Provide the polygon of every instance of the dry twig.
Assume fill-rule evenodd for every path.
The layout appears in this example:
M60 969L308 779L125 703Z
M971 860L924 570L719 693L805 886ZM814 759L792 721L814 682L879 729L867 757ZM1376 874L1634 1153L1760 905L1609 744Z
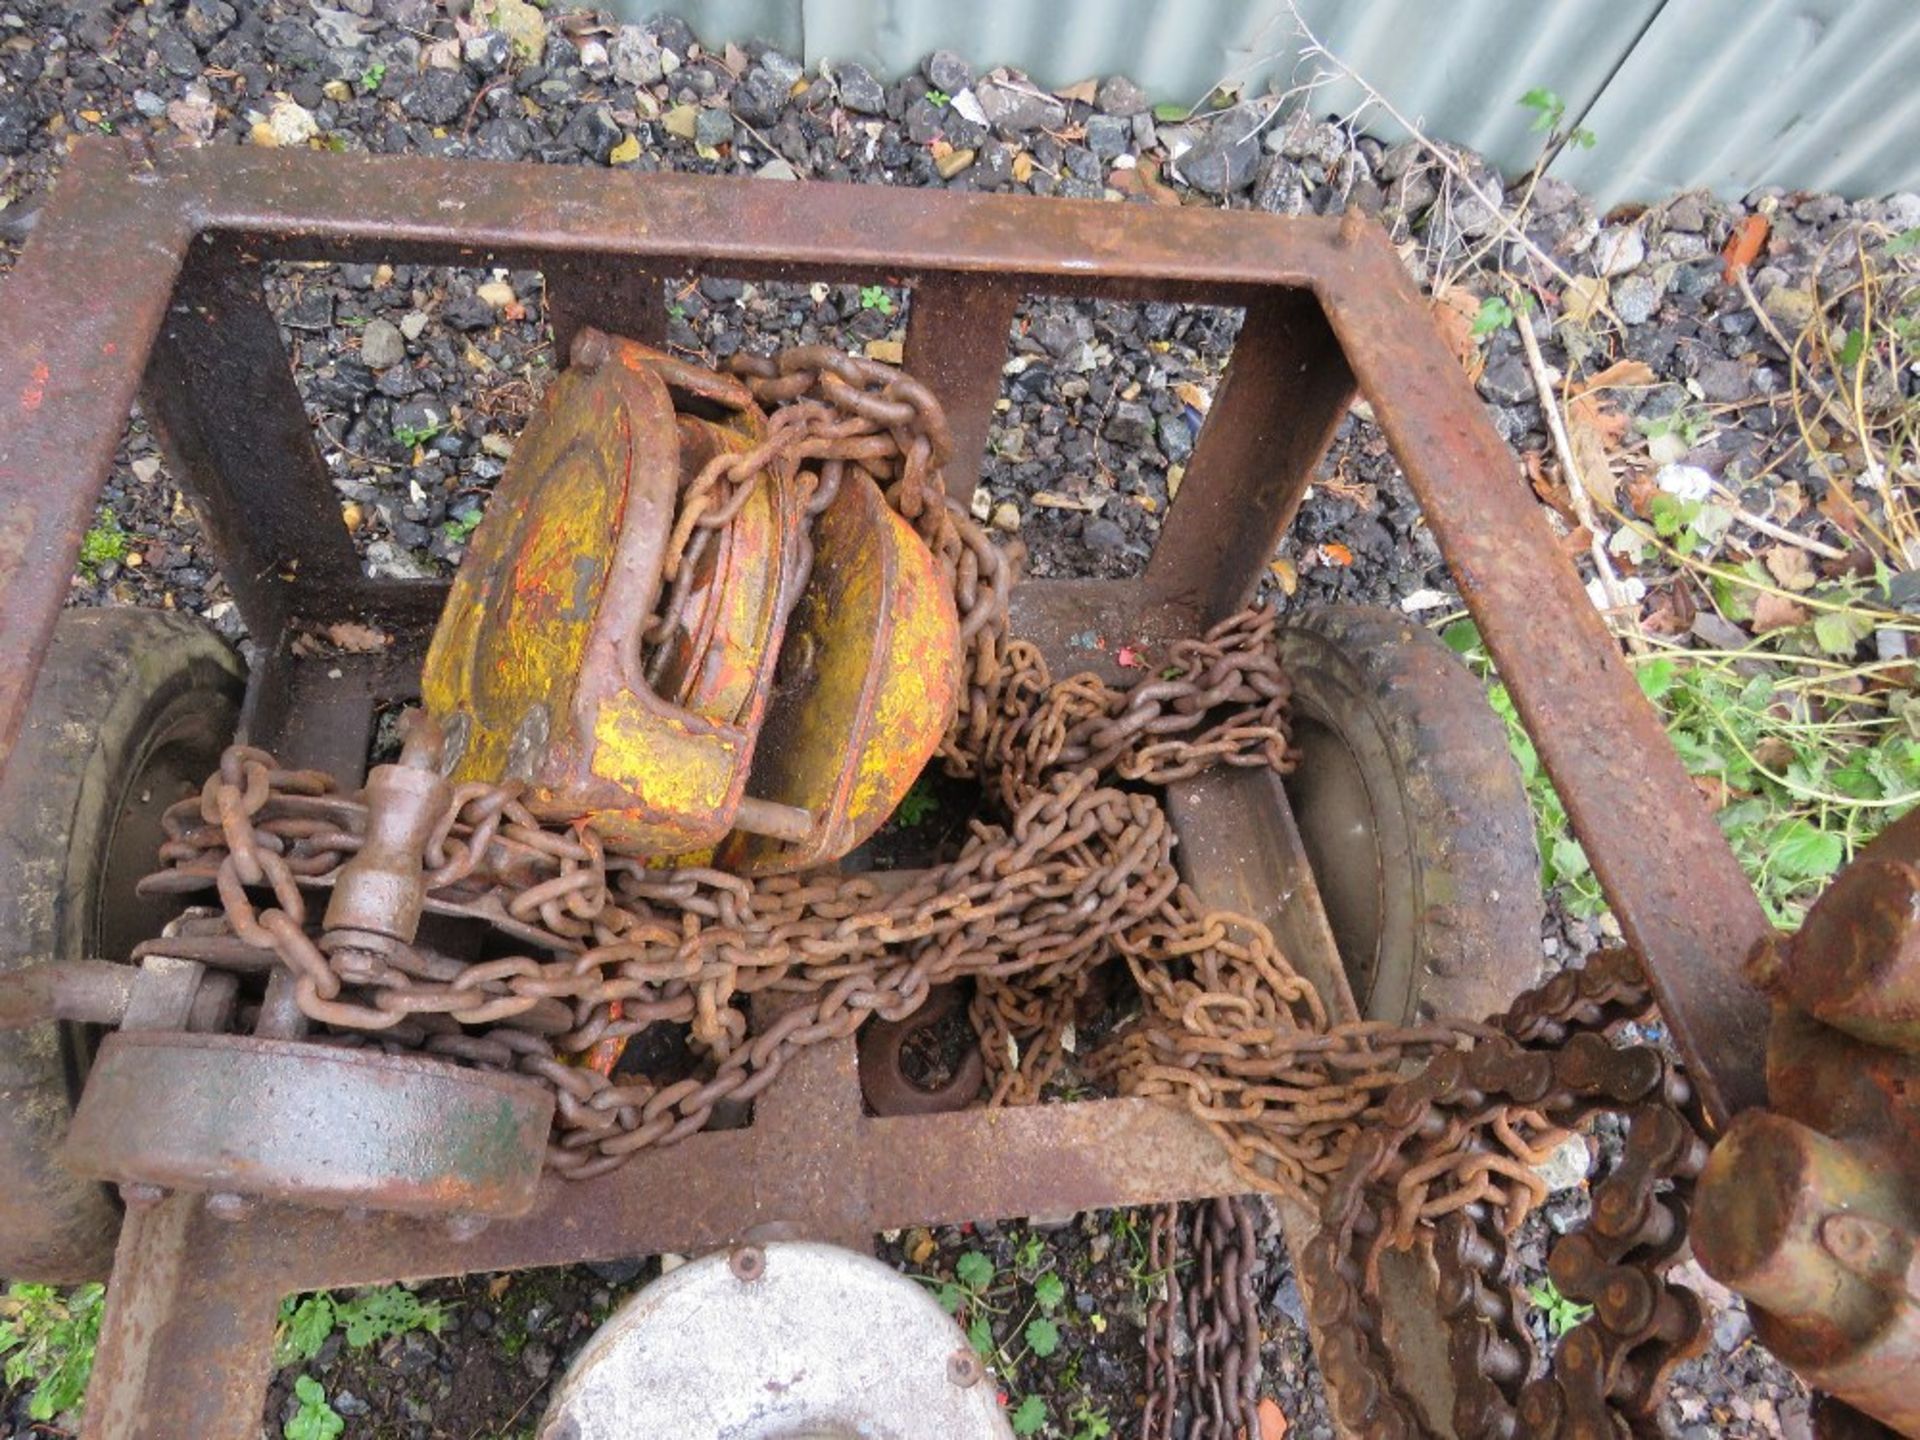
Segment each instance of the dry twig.
M1619 578L1606 551L1601 529L1594 512L1592 498L1578 467L1564 421L1531 320L1524 309L1516 308L1514 318L1545 420L1563 471L1576 514L1589 533L1589 549L1610 611L1626 617L1625 639L1636 654L1644 652L1645 642L1639 631L1636 607L1626 598Z

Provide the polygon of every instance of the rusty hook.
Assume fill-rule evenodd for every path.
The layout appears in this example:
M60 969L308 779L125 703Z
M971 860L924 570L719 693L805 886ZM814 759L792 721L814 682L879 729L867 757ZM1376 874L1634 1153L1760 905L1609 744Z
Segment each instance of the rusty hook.
M932 1088L916 1082L906 1071L901 1059L905 1045L915 1036L944 1022L964 1003L960 985L949 984L932 987L924 1003L914 1013L898 1021L874 1020L861 1032L858 1051L859 1075L865 1100L877 1116L930 1114L961 1109L977 1095L984 1081L984 1060L977 1046L969 1047L947 1080Z

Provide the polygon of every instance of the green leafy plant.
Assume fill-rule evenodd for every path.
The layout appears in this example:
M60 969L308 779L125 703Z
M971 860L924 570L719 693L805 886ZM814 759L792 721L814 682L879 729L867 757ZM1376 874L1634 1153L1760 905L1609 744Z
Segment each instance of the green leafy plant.
M945 107L951 102L951 96L946 92L937 88L930 88L927 92L926 97L930 102L939 107Z
M1041 1315L1028 1322L1023 1331L1023 1336L1029 1349L1036 1357L1044 1359L1053 1355L1058 1348L1061 1340L1061 1333L1056 1321Z
M1651 441L1673 436L1683 449L1690 449L1699 444L1714 428L1712 419L1691 405L1682 405L1666 415L1657 417L1635 417L1634 427Z
M446 1310L439 1302L425 1301L400 1285L369 1288L345 1298L324 1291L283 1300L275 1345L276 1365L302 1364L314 1358L336 1328L342 1331L347 1344L358 1349L417 1330L437 1335L445 1324Z
M441 525L442 534L449 542L455 544L463 544L468 541L480 522L483 514L476 510L464 514L452 516Z
M918 826L934 815L940 808L939 798L923 778L915 782L896 808L895 817L900 824L909 827Z
M1606 902L1583 849L1573 837L1567 814L1522 724L1506 687L1495 678L1489 686L1489 704L1505 727L1509 748L1522 777L1535 823L1544 888L1563 887L1563 899L1569 913L1581 918L1594 918L1606 909ZM1442 630L1442 639L1485 678L1492 678L1491 664L1473 622L1462 620Z
M1574 1302L1561 1294L1551 1279L1547 1278L1527 1288L1526 1294L1533 1304L1544 1312L1550 1332L1556 1336L1563 1336L1593 1314L1593 1306Z
M1567 140L1584 148L1592 148L1597 138L1591 131L1578 127L1564 133L1562 128L1567 112L1566 103L1557 93L1549 89L1537 87L1526 92L1517 103L1537 112L1530 128L1533 132Z
M1482 338L1497 330L1511 326L1514 321L1514 312L1508 300L1499 295L1492 295L1482 301L1469 332L1472 338Z
M359 84L363 93L373 93L381 87L387 72L386 62L376 60L369 64L359 77Z
M1033 1285L1035 1301L1042 1311L1050 1313L1059 1308L1065 1298L1065 1286L1057 1273L1049 1271L1038 1276Z
M48 1421L81 1403L92 1369L104 1300L104 1288L98 1284L85 1284L65 1295L50 1285L15 1283L0 1300L0 1355L5 1357L0 1373L8 1387L32 1384L27 1413L34 1422Z
M310 1376L301 1375L294 1381L294 1397L299 1406L283 1427L284 1440L332 1440L341 1435L345 1427L344 1421L329 1403L323 1386Z
M1042 1236L1035 1232L1031 1232L1017 1244L1015 1251L1015 1268L1023 1272L1031 1272L1040 1268L1045 1258L1045 1242Z
M1772 921L1795 927L1820 889L1874 834L1920 800L1920 702L1896 692L1879 711L1833 688L1851 674L1854 649L1874 628L1868 612L1829 604L1803 626L1770 632L1748 649L1727 653L1678 650L1639 661L1635 678L1659 711L1682 763L1714 804L1716 819ZM1560 886L1569 913L1591 919L1605 910L1604 896L1503 685L1495 681L1488 692L1491 706L1502 719L1533 810L1546 887ZM1752 574L1710 566L1721 607L1732 619L1750 619L1749 588L1764 583ZM1485 676L1493 674L1475 628L1463 620L1445 628L1443 638ZM1796 676L1783 661L1799 661L1810 673ZM1826 711L1817 703L1823 691L1838 700Z
M393 429L392 434L395 441L404 448L411 450L427 444L445 430L445 424L436 423L419 427L407 425L396 425Z
M1009 1413L1009 1423L1015 1436L1030 1436L1038 1434L1047 1424L1048 1414L1045 1402L1039 1395L1030 1393Z
M1087 1399L1083 1398L1076 1402L1069 1414L1068 1421L1074 1427L1072 1440L1109 1440L1113 1432L1110 1419L1104 1407L1094 1407Z
M1666 540L1682 555L1691 554L1702 548L1703 539L1697 527L1703 513L1703 503L1663 492L1655 494L1649 504L1649 517L1658 536Z
M859 302L862 309L876 311L883 315L891 316L895 310L894 302L885 287L876 285L860 287Z
M1772 671L1743 676L1731 660L1687 662L1681 655L1644 662L1637 672L1643 689L1664 713L1670 737L1684 764L1720 801L1715 816L1774 923L1795 926L1826 881L1876 832L1920 798L1920 725L1912 706L1879 715L1822 716L1809 701L1806 686ZM1849 634L1829 637L1850 655L1854 644Z
M111 506L101 508L93 524L82 537L79 561L80 570L90 579L97 578L98 571L105 566L122 562L130 551L131 537L120 525Z

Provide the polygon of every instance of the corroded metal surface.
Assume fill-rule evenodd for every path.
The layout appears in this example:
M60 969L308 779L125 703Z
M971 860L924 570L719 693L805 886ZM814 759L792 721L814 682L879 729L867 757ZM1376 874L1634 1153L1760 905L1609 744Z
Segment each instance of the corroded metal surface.
M1702 1265L1754 1307L1756 1334L1803 1377L1903 1434L1920 1436L1920 1216L1920 868L1920 815L1910 815L1886 831L1816 902L1797 935L1757 948L1751 969L1777 1003L1768 1045L1769 1109L1744 1112L1717 1147L1702 1179L1693 1243Z
M1164 644L1199 633L1264 558L1183 516L1249 514L1249 536L1282 524L1350 393L1332 373L1288 389L1283 377L1340 360L1386 430L1629 936L1642 951L1709 1113L1719 1120L1763 1095L1755 1036L1764 1012L1740 979L1738 962L1765 928L1757 904L1456 364L1418 316L1419 302L1385 238L1356 223L953 196L421 161L221 152L157 157L117 144L81 142L0 306L0 616L22 659L0 682L0 741L9 740L138 383L185 486L203 506L266 664L247 709L258 744L296 737L345 774L359 761L375 698L403 697L442 589L363 580L326 515L334 499L297 423L301 408L257 292L260 259L355 259L543 268L557 283L557 322L574 328L587 313L658 319L658 275L694 271L944 284L949 307L974 275L991 276L996 293L933 379L968 447L948 484L969 494L965 460L986 430L1010 293L1039 292L1245 305L1281 321L1250 327L1228 385L1255 413L1285 395L1298 420L1264 448L1215 443L1222 460L1191 473L1145 582L1026 584L1013 597L1014 628L1058 662L1085 631ZM850 1170L741 1191L740 1174L773 1175L805 1138L789 1128L780 1153L737 1132L703 1135L608 1178L545 1192L530 1218L498 1224L466 1248L434 1226L282 1208L226 1225L178 1197L129 1224L96 1375L98 1433L254 1434L275 1301L286 1289L699 1245L732 1228L820 1206L840 1228L1141 1202L1233 1188L1220 1148L1191 1119L1144 1101L862 1122ZM289 652L289 620L375 617L395 635L394 662L354 660L345 687ZM831 1151L846 1118L816 1107L818 1146ZM225 1386L167 1386L181 1372L228 1375ZM289 564L311 542L328 550L319 563Z
M202 233L213 256L243 242L253 255L562 266L593 254L630 260L636 284L652 264L693 260L749 277L798 271L833 278L987 272L1042 291L1242 304L1278 288L1312 291L1328 329L1302 316L1298 335L1330 334L1392 443L1630 940L1646 955L1669 1023L1686 1051L1710 1115L1720 1120L1764 1094L1758 1057L1713 1037L1758 1032L1765 1014L1739 977L1739 961L1766 927L1744 879L1466 381L1419 312L1419 300L1386 240L1361 223L1099 206L889 190L846 192L671 175L637 177L405 159L212 152L155 157L105 142L80 144L41 227L13 275L0 325L0 489L11 540L0 548L0 618L26 641L26 666L0 683L0 740L17 725L23 680L42 649L129 401L190 238ZM1208 562L1213 540L1176 545L1176 522L1150 585L1114 611L1122 621L1192 601L1188 574ZM292 577L285 609L335 619L341 610L413 604L378 586ZM1269 470L1219 471L1216 484L1249 496L1297 483L1314 458L1306 446L1268 455ZM257 400L223 415L205 386L197 433L216 437L256 427ZM251 535L247 505L303 487L290 475L285 486L261 484L222 511L227 531ZM227 473L219 446L204 447L185 478L196 491ZM65 268L81 247L113 269L111 285ZM1189 507L1216 503L1197 478L1182 491ZM249 615L255 633L274 634L273 614ZM1657 857L1645 847L1649 833L1666 837Z
M1470 1050L1442 1055L1390 1094L1326 1199L1322 1228L1299 1259L1324 1341L1317 1353L1335 1412L1354 1434L1371 1440L1426 1435L1586 1437L1650 1432L1670 1369L1707 1344L1706 1315L1696 1295L1664 1279L1685 1245L1692 1182L1707 1159L1691 1088L1673 1060L1645 1044L1615 1048L1605 1036L1622 1023L1648 1018L1648 992L1633 956L1610 951L1522 996ZM1608 1173L1592 1182L1592 1217L1551 1244L1547 1270L1560 1291L1592 1312L1566 1335L1550 1370L1540 1373L1508 1237L1548 1190L1536 1169L1572 1132L1603 1113L1624 1121L1625 1145ZM1414 1332L1386 1314L1394 1295L1422 1294L1434 1317Z
M463 1070L431 1060L247 1037L123 1031L103 1040L67 1137L63 1160L74 1172L105 1181L238 1196L297 1197L308 1204L442 1215L516 1216L532 1206L553 1100L541 1087L520 1078Z

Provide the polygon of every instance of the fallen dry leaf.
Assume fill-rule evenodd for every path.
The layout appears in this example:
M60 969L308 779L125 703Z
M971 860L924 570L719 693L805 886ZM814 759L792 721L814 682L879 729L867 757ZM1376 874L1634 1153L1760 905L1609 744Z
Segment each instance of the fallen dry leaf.
M1857 537L1860 532L1861 518L1857 501L1853 500L1851 486L1844 476L1835 474L1829 477L1828 490L1816 506L1822 514L1846 534Z
M1575 276L1567 285L1563 298L1563 315L1578 324L1583 324L1605 309L1609 295L1609 283L1604 277Z
M1190 382L1183 381L1175 384L1171 387L1175 395L1184 404L1204 416L1210 408L1211 398L1207 391Z
M1654 385L1658 380L1650 366L1641 360L1623 359L1608 366L1574 387L1574 394L1582 394L1609 388L1627 388Z
M1772 547L1762 553L1761 557L1766 568L1776 581L1789 590L1800 591L1811 589L1817 581L1807 552L1796 547L1781 545Z
M1291 561L1284 558L1276 558L1269 563L1269 571L1285 595L1290 597L1295 594L1298 586L1298 576L1296 568Z
M1032 498L1032 503L1043 508L1066 510L1090 513L1099 510L1104 502L1104 496L1073 496L1053 491L1039 491Z
M1809 617L1807 610L1791 600L1770 591L1761 591L1754 598L1752 628L1756 634L1797 626L1806 623Z
M326 626L316 631L304 632L295 637L291 648L297 656L312 657L330 653L341 654L370 654L384 652L391 644L391 636L382 630L355 622L343 621Z
M1626 416L1611 408L1600 393L1583 393L1573 397L1566 406L1567 432L1574 459L1584 486L1593 497L1612 505L1616 503L1617 480L1612 470L1611 457L1628 429L1629 422Z
M1571 525L1578 525L1578 516L1565 485L1549 476L1544 468L1541 452L1531 449L1522 455L1523 464L1531 486L1538 498L1558 513Z
M1771 224L1764 215L1754 214L1744 219L1734 230L1722 252L1723 264L1723 277L1728 284L1735 283L1737 273L1749 267L1760 254L1766 243Z
M1097 79L1089 78L1082 81L1054 91L1055 97L1064 101L1084 103L1090 105L1094 103L1098 85Z
M1288 1433L1289 1423L1284 1413L1274 1399L1269 1396L1261 1398L1256 1413L1259 1429L1259 1440L1281 1440Z
M1697 791L1702 795L1711 811L1717 812L1725 808L1731 801L1733 792L1725 780L1719 776L1705 775L1693 775L1692 779Z
M1460 362L1471 380L1477 382L1485 365L1485 356L1472 332L1482 301L1462 286L1452 285L1435 295L1430 303L1435 322L1449 348Z
M1155 161L1143 157L1135 168L1145 192L1155 204L1177 207L1182 203L1178 192L1161 180L1161 166Z
M903 364L904 358L903 342L895 340L875 340L867 342L865 352L868 358L887 364L897 366Z
M1350 548L1340 542L1326 542L1317 547L1317 554L1321 564L1343 568L1352 566L1354 557Z

